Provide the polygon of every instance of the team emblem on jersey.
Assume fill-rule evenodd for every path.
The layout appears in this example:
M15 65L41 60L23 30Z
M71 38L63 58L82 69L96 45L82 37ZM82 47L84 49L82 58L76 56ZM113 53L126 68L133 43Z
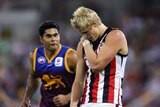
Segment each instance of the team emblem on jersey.
M38 58L38 63L43 64L47 61L46 60L45 57L42 56Z
M63 86L65 89L66 87L66 86L64 82L62 81L62 77L59 75L54 76L52 75L43 75L42 80L44 80L46 82L44 86L46 90L51 90L53 88L60 88L58 87Z
M62 66L63 61L63 57L57 57L55 60L55 66Z

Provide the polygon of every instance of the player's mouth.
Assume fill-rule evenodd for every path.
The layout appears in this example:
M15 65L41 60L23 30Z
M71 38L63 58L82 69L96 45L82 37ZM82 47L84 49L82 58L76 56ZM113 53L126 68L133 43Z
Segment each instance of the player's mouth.
M50 43L50 46L54 46L58 44L56 43Z

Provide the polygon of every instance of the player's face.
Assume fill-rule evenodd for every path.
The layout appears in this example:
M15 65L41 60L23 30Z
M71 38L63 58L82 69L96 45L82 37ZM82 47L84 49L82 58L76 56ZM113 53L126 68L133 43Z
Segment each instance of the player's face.
M58 49L60 42L60 36L58 30L54 28L50 28L50 29L45 30L45 32L43 36L43 37L40 38L40 39L46 50L52 51L56 51Z
M96 26L94 25L90 27L87 29L87 30L82 32L82 36L86 36L84 37L93 42L97 40L98 38L99 33L97 32L99 32Z

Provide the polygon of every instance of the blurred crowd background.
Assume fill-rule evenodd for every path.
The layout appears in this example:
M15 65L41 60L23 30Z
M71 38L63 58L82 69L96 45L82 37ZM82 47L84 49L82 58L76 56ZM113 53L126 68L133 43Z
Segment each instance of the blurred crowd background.
M36 47L40 45L39 37L38 32L38 28L41 22L45 20L53 20L60 25L61 43L69 46L76 49L77 44L81 35L71 27L70 20L75 9L76 9L80 6L85 6L90 8L94 10L98 13L101 18L103 23L107 26L116 27L124 32L128 41L129 49L129 54L127 63L126 68L124 81L123 88L123 97L124 107L160 107L160 39L160 0L92 0L0 0L0 107L18 107L21 103L27 80L30 69L29 58L29 53ZM40 97L38 90L32 99L32 103L33 107L37 107Z

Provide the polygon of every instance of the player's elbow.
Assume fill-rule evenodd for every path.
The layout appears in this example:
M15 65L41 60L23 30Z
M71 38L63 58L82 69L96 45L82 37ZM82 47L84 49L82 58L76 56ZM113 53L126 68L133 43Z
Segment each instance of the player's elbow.
M103 66L102 68L101 66L97 64L98 65L95 65L91 66L91 68L92 72L96 73L97 72L101 72L103 70Z
M104 63L103 59L97 59L99 60L95 60L90 63L90 65L92 72L101 72L105 67L105 61Z

